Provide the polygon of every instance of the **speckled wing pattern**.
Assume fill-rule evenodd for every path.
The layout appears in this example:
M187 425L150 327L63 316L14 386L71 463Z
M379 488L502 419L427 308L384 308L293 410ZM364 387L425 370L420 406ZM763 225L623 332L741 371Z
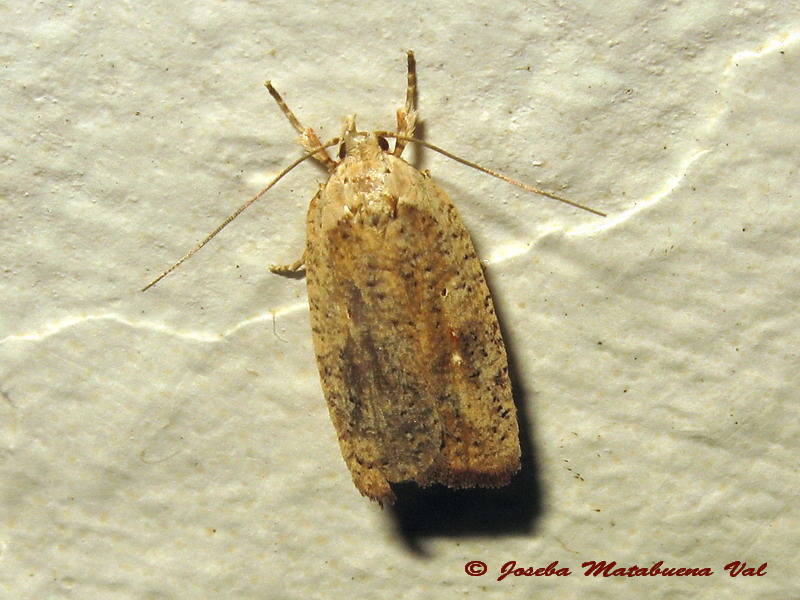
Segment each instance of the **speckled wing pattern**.
M398 157L383 155L379 174L354 172L342 164L311 202L307 222L306 270L313 338L324 393L344 458L359 492L383 504L395 500L389 483L414 481L422 485L441 483L451 487L502 486L519 468L520 451L517 419L509 380L507 358L493 304L476 251L450 197L429 178Z

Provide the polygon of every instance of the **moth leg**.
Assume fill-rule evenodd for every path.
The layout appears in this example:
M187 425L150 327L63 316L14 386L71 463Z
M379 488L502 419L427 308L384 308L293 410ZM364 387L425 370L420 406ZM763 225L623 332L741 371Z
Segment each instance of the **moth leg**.
M304 127L269 81L264 84L294 128L299 132L300 136L299 140L303 148L308 152L320 147L322 143L313 129L309 127ZM312 156L317 160L323 164L328 170L332 171L336 168L336 163L328 154L326 149L323 149Z
M305 269L305 253L300 259L289 265L271 265L269 268L272 273L283 276L291 277L297 275Z
M416 102L417 87L416 72L416 65L413 51L407 51L407 88L405 105L397 110L397 134L400 136L413 137L417 117ZM393 153L394 156L400 156L406 144L406 140L396 139L395 147Z

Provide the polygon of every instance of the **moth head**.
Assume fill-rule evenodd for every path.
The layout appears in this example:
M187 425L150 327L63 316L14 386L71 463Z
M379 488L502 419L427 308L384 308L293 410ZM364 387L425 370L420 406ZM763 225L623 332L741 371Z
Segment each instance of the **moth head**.
M376 159L389 150L389 145L386 139L372 132L358 131L355 124L355 115L347 117L346 123L341 137L342 141L339 147L339 158L342 160L353 160L360 161Z

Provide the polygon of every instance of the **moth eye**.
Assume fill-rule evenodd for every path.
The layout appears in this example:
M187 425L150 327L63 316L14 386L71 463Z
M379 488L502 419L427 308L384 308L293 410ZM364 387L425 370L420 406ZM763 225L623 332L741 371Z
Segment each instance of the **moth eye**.
M389 149L389 144L387 140L383 137L378 136L378 143L380 148L384 151L388 151Z
M346 144L342 143L339 148L339 150L338 155L340 159L344 159L345 158L347 153L346 148Z

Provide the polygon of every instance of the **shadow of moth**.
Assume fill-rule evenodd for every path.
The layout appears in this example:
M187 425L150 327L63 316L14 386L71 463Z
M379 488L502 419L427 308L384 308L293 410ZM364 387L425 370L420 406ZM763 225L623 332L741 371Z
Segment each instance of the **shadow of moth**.
M310 202L306 226L306 247L302 258L291 265L270 268L274 273L292 275L305 268L314 347L323 390L343 455L358 491L383 505L395 501L391 483L413 481L423 486L439 483L455 488L504 486L520 468L520 447L517 417L509 378L507 357L489 289L472 241L450 197L429 177L400 158L407 141L419 143L513 184L587 210L598 212L526 185L459 158L439 148L414 138L416 81L414 53L408 52L408 81L405 105L397 110L397 132L358 132L353 117L348 118L342 135L323 145L313 130L302 125L268 81L267 88L298 133L306 154L280 173L268 187L246 203L181 260L148 285L148 289L190 257L298 163L313 157L330 170L330 177ZM338 145L338 160L333 160L326 150ZM386 138L395 138L392 150Z

